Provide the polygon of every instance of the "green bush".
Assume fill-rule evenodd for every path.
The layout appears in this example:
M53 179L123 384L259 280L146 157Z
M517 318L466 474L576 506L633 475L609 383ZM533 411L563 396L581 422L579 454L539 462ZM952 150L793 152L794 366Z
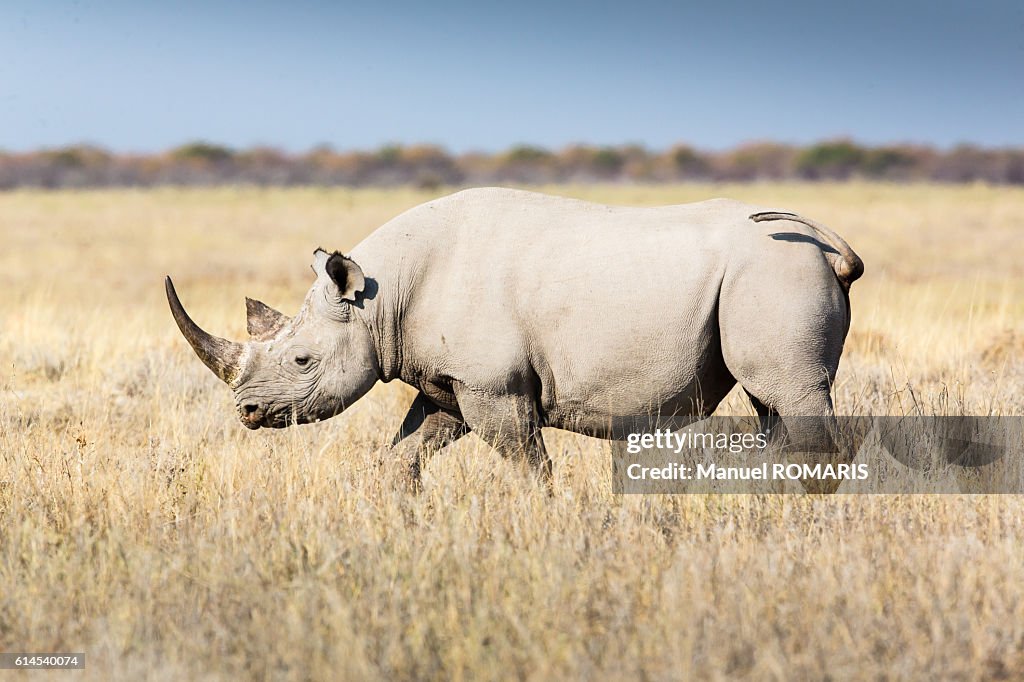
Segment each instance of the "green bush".
M808 148L799 154L796 165L798 173L802 176L811 179L846 179L859 169L865 158L865 152L863 148L848 141L842 140L831 142L819 143Z
M171 156L177 160L188 161L197 161L209 163L221 163L230 160L234 157L234 153L230 148L203 142L193 142L181 146L171 151Z

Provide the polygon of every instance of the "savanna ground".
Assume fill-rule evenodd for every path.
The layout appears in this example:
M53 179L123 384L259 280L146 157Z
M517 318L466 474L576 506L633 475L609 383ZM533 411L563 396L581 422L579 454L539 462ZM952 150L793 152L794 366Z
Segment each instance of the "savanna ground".
M344 415L319 425L251 433L238 423L229 391L197 361L173 324L163 296L162 275L173 274L186 306L201 325L221 335L243 338L245 294L294 313L311 281L310 258L315 245L344 250L401 210L433 196L409 190L169 190L0 193L0 651L85 651L87 671L38 673L39 677L192 679L631 678L915 678L930 673L953 679L1024 677L1024 504L1018 496L616 496L611 494L609 450L598 441L551 432L557 484L552 497L472 436L430 462L419 497L400 491L385 449L412 394L399 384L380 386ZM794 210L828 223L848 239L867 262L867 275L853 287L854 322L835 391L840 413L1024 414L1024 190L995 188L845 184L649 187L559 187L551 191L612 203L657 205L725 195ZM748 414L744 400L733 394L722 412Z

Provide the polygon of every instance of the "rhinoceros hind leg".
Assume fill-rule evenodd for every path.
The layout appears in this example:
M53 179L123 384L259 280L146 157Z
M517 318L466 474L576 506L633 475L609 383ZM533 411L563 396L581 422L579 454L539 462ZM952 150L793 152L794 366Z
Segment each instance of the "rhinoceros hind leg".
M854 452L844 445L843 440L839 435L831 397L827 389L819 389L805 394L797 401L766 404L749 391L747 393L761 420L761 429L769 434L769 442L776 446L783 446L782 455L787 462L792 464L825 465L850 464ZM800 479L805 491L812 493L834 493L843 481L834 478L819 477Z

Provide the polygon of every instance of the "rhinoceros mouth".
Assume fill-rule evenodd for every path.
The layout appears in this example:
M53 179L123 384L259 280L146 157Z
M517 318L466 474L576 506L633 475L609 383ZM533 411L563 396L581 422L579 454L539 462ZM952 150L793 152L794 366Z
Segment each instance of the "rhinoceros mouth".
M244 416L239 419L243 425L252 430L256 430L262 428L283 429L295 425L304 425L318 421L304 416L294 416L282 413L278 414L265 415L261 420L253 421L247 420Z

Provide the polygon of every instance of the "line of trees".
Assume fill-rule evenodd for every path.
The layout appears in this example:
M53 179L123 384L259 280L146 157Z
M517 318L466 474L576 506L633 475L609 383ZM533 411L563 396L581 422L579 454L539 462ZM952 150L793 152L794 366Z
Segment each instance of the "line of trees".
M25 153L0 153L0 189L23 187L47 188L174 185L199 186L225 184L383 186L412 185L429 188L444 185L510 183L731 181L782 180L786 179L829 180L867 179L889 181L986 182L996 184L1024 184L1024 148L991 149L965 145L946 151L916 145L864 146L848 140L834 140L803 147L773 143L752 143L722 152L703 151L682 144L663 151L651 151L639 146L600 147L576 145L555 151L533 146L517 146L497 154L471 153L453 155L437 146L387 146L375 151L336 151L326 146L296 155L265 147L238 150L203 142L191 143L159 154L115 154L98 147L83 145Z

